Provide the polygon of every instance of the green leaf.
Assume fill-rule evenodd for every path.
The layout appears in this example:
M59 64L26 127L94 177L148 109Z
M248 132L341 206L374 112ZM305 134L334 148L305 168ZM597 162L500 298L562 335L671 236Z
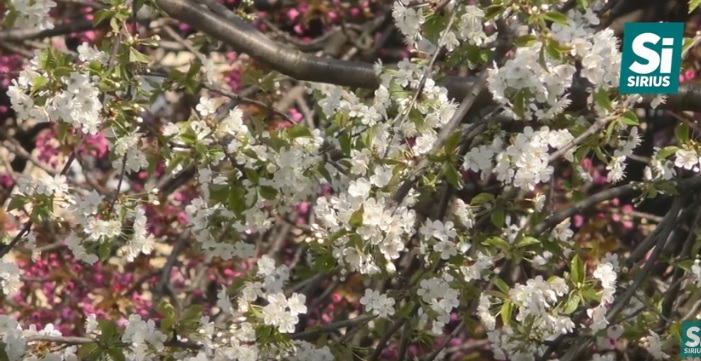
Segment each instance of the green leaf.
M336 262L332 254L328 253L328 254L316 258L313 268L319 272L329 272L333 270L336 266Z
M459 143L461 138L462 134L461 132L454 132L446 141L444 147L445 151L447 155L453 154Z
M96 360L101 353L99 349L99 345L96 343L88 343L80 346L78 353L78 359L83 360ZM2 348L4 352L4 347L2 347Z
M186 76L184 72L174 69L168 73L168 80L170 80L174 82L182 82L185 80Z
M129 48L129 61L131 62L135 62L148 64L150 61L149 57L141 53L137 50L133 48Z
M496 4L488 7L487 8L485 12L485 20L488 20L493 18L500 14L504 11L505 7L504 5L500 4Z
M573 282L577 284L583 284L586 276L586 267L579 256L575 255L571 261L570 266L570 271Z
M675 322L669 327L668 332L668 334L673 336L675 340L679 340L681 339L683 323L681 322Z
M255 184L259 184L259 181L260 177L257 171L253 169L248 168L244 168L244 170L243 171L246 177L251 183Z
M571 47L568 46L560 43L559 42L554 40L550 40L547 44L548 49L548 54L555 59L562 59L563 54L565 54L571 51Z
M581 295L577 292L573 294L572 294L565 303L562 311L563 313L568 315L574 313L577 309L581 300Z
M288 136L292 139L294 139L300 137L311 137L312 135L311 131L306 127L296 124L288 128L286 132Z
M426 38L434 41L438 39L440 33L446 26L447 22L447 18L442 16L430 16L425 18L426 20L423 25L422 29L424 34Z
M170 315L172 316L163 317L161 320L160 324L160 328L161 332L168 334L172 331L175 323L174 315Z
M552 11L554 12L549 12L545 14L544 13L544 18L549 21L550 21L564 25L567 25L569 21L568 17L564 14L560 12Z
M243 287L246 282L245 278L241 277L240 278L236 278L227 289L227 291L230 295L237 292Z
M516 94L513 101L513 107L514 113L520 117L521 119L525 119L526 102L526 98L527 92L525 89L520 89Z
M400 318L409 317L412 312L414 305L412 302L408 302L397 311L396 316L398 318Z
M320 162L318 167L316 167L317 172L329 183L332 183L333 181L331 176L328 170L325 166L324 168L324 163Z
M176 314L175 309L170 303L164 300L163 300L156 306L156 311L165 318L174 318Z
M602 162L607 163L608 163L608 161L607 157L604 153L601 147L597 147L594 149L596 157Z
M199 72L202 67L202 63L199 61L191 63L191 64L186 75L186 78L192 81L196 81L196 76Z
M19 12L18 12L14 10L10 10L7 14L4 20L4 21L8 28L12 28L13 27L15 22L19 15Z
M32 93L35 93L40 90L47 84L48 84L49 80L47 77L41 76L37 76L39 77L34 78L32 82L32 86L31 89Z
M581 294L582 298L586 300L591 301L599 302L601 297L600 296L597 290L596 290L592 288L586 288L581 290Z
M597 105L608 111L613 111L612 103L611 103L610 99L610 95L607 90L603 89L598 90L600 91L595 92L594 97L594 99Z
M352 227L358 227L362 226L363 222L363 217L364 209L361 205L361 208L354 212L351 217L349 222Z
M692 252L689 254L697 255L701 249L701 242L695 242L693 246L692 247Z
M445 176L447 180L454 188L459 190L462 189L461 179L461 175L453 165L453 164L448 162L444 164L443 169Z
M25 205L27 203L27 199L25 197L17 195L13 195L11 199L7 208L7 212L18 209Z
M115 33L115 34L120 32L120 20L115 17L113 17L109 19L109 21L110 27L113 33ZM112 14L115 15L117 14Z
M679 195L679 193L673 182L669 181L661 180L663 181L656 182L654 186L657 190L663 191L668 195Z
M9 357L7 354L6 350L7 344L4 342L0 342L0 361L9 361Z
M145 0L135 0L134 3L134 7L133 11L136 12L137 12L142 8L145 3Z
M124 354L122 349L118 347L114 347L107 350L107 354L110 356L113 361L126 361L126 358Z
M473 206L479 205L492 202L494 201L495 197L493 194L489 193L481 193L472 198L471 202L470 200L470 205Z
M688 142L689 140L689 127L687 123L685 122L680 122L677 126L675 130L675 134L680 143L684 144Z
M639 120L637 116L634 112L630 111L625 111L621 116L620 120L623 124L628 125L636 126L640 124Z
M117 331L117 326L115 322L111 321L103 321L98 322L101 332L98 338L108 344L110 344L114 341L119 338Z
M694 39L692 38L686 38L686 36L683 40L682 53L687 53L691 48L691 47L694 43Z
M515 40L515 45L518 47L530 47L536 42L538 38L532 35L525 35L520 37Z
M591 146L588 146L584 145L586 146L581 146L575 153L575 158L578 162L579 161L583 160L586 155L590 152L592 148Z
M195 320L199 321L200 316L201 317L203 310L203 306L201 305L192 305L185 309L181 318L184 321Z
M691 267L694 265L694 261L692 260L686 260L678 262L677 266L684 270L688 272L691 271Z
M60 122L58 123L57 136L58 140L62 143L65 142L68 129L69 129L69 124L64 122Z
M482 292L490 296L503 300L509 300L510 296L507 294L503 292L496 290L492 290L486 290Z
M511 322L512 312L512 304L510 301L506 301L502 304L501 313L501 319L505 326L509 326L510 322Z
M491 237L482 242L483 245L489 246L493 246L497 247L501 249L509 249L511 245L505 240L499 237Z
M186 334L196 332L200 325L200 318L202 314L203 309L201 305L193 305L185 310L176 325L177 330L181 334Z
M510 290L510 288L506 283L505 281L498 277L496 277L491 280L495 283L494 284L498 289L506 294L508 294Z
M697 8L701 5L701 0L690 0L689 3L689 14L690 14Z
M245 190L240 186L232 186L228 195L228 206L235 214L240 215L246 210L245 197Z
M348 157L351 153L352 147L352 140L350 136L347 132L342 132L338 137L339 143L341 148L341 152Z
M492 213L490 217L493 224L498 228L503 228L505 224L505 212L503 208L496 208Z
M656 188L652 187L647 188L647 192L645 194L648 199L652 199L657 197L658 192Z
M668 146L664 148L663 148L658 152L656 156L658 160L662 160L665 159L674 154L679 150L679 147L673 146Z
M113 11L110 9L103 9L97 11L93 19L93 27L96 27L106 20L113 16Z
M99 257L101 261L103 261L107 260L111 256L112 250L111 243L108 241L104 241L100 243L98 253L99 251Z
M547 71L549 71L546 59L546 47L544 42L543 45L541 48L538 60L538 62L541 66L541 67Z
M269 200L275 200L278 194L278 190L274 188L269 186L260 186L259 189L259 193L264 199Z
M341 237L348 234L350 232L345 230L341 229L343 230L339 230L333 233L328 236L328 241L333 242L334 242Z
M257 70L249 70L243 73L241 79L241 81L242 85L247 86L253 86L258 85L258 83L259 79L263 78L265 74L262 70L255 69Z
M548 41L546 44L546 51L548 55L552 58L556 60L560 60L562 59L562 55L560 51L559 50L558 43L554 41Z
M540 244L541 242L536 238L528 236L524 236L515 244L516 248L521 248L536 244Z

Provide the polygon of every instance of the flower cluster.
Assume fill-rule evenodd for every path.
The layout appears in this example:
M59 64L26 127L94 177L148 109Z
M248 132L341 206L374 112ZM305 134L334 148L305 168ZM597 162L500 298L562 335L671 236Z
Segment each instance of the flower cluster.
M2 292L7 296L11 295L18 291L22 284L20 280L21 274L19 267L15 264L3 261L0 261L0 285L2 288Z
M432 346L436 353L451 343L475 310L496 359L535 360L558 338L575 332L592 336L601 360L610 360L620 338L638 342L655 358L666 358L665 343L671 332L638 332L659 319L653 312L644 312L647 289L639 289L619 314L626 319L614 325L608 308L616 301L618 287L639 287L627 281L616 254L597 257L611 249L605 216L585 222L580 200L593 190L624 180L626 164L641 143L643 128L630 107L638 97L614 97L621 62L617 39L611 30L596 31L601 0L584 10L579 4L563 15L553 6L520 1L509 6L399 0L391 7L394 23L412 56L386 68L379 59L374 67L378 82L375 91L351 91L338 86L300 83L312 93L293 93L279 103L297 104L280 110L272 98L284 93L290 80L266 76L251 64L252 82L247 71L221 71L216 62L252 63L244 56L207 57L189 44L194 29L186 24L170 35L194 54L185 66L162 63L157 80L138 74L152 71L145 48L157 46L160 37L145 38L126 7L114 6L87 17L91 20L109 15L111 27L88 35L105 52L86 42L73 52L51 46L35 54L7 88L16 127L51 124L36 140L36 154L12 154L29 162L31 170L18 176L8 168L1 183L13 189L3 216L6 244L17 234L22 253L0 262L0 284L5 294L21 293L16 306L45 328L0 316L0 332L8 360L73 360L86 353L138 361L155 360L163 354L189 361L284 359L330 361L369 351L352 343L370 339L400 316L409 318L402 336L384 334L373 353L389 359L415 357ZM688 124L675 129L677 145L657 148L645 171L644 194L673 193L669 182L685 170L700 171L701 156ZM18 1L7 7L16 27L52 28L47 16L53 1ZM295 34L308 34L317 12L323 12L322 27L337 22L338 13L302 5L282 12ZM472 69L480 80L471 90L487 89L495 101L485 106L470 93L461 106L450 91L463 91L442 78ZM60 338L70 324L85 325L78 348L48 349L36 340ZM349 5L354 18L369 17L371 2ZM592 93L581 110L569 107L581 89ZM233 91L254 92L253 99L218 88L223 74ZM701 266L684 261L697 285L701 284ZM631 223L616 213L613 225ZM321 338L308 327L323 324ZM297 47L315 48L319 43L298 42ZM150 55L170 54L168 45ZM246 11L236 0L224 4ZM74 307L63 306L68 298L77 300ZM261 17L257 27L273 26Z
M637 127L631 127L627 137L619 140L618 145L613 154L612 160L606 168L609 172L607 176L608 181L612 183L620 182L625 176L624 172L626 159L632 155L635 148L641 144L642 140Z
M431 312L425 312L422 307L419 311L419 324L425 324L430 320L432 320L430 331L437 335L443 334L443 329L450 320L451 312L460 305L458 290L450 287L450 283L453 279L452 276L446 274L442 277L434 277L429 279L425 279L420 282L417 294L428 307Z
M491 174L496 174L497 179L506 184L512 184L517 187L528 190L533 190L537 184L549 181L553 173L553 169L550 163L549 149L553 148L557 149L566 146L573 140L573 136L566 130L551 130L545 126L536 131L528 125L522 133L516 135L515 139L507 147L504 143L503 137L496 137L491 145L482 145L471 149L465 156L463 164L464 169L480 173L484 180ZM573 152L569 150L564 157L572 161Z
M568 13L568 20L566 24L557 23L553 25L553 35L556 40L571 47L570 54L581 59L582 67L582 76L597 88L609 88L618 86L620 69L621 55L618 49L618 40L614 35L613 31L609 29L597 32L592 29L600 23L593 7L588 9L583 13L572 11Z
M608 320L606 318L607 306L613 302L613 297L616 291L616 286L618 262L616 258L613 258L607 262L601 262L593 273L593 277L599 280L601 283L602 290L600 291L601 297L601 301L599 305L593 308L588 309L587 312L592 321L590 329L595 333L606 328L608 324Z
M15 28L22 29L31 29L35 28L41 30L53 29L54 25L53 21L49 16L49 11L56 6L56 2L49 0L18 0L11 3L11 8L7 10L5 16L14 18L13 24Z
M581 75L596 88L608 89L618 86L621 56L612 30L595 31L594 26L598 24L598 19L590 8L585 14L575 11L570 11L566 22L552 24L553 42L532 41L529 45L518 48L514 57L508 60L504 66L490 71L489 78L489 88L495 99L505 106L509 116L519 119L551 120L561 114L571 104L567 92L572 85L576 71L573 60L581 60L582 68ZM547 47L553 51L545 51Z
M46 73L45 67L51 55L38 53L32 60L29 66L24 68L17 79L13 81L8 91L13 108L17 114L18 120L24 121L35 118L38 122L61 121L65 122L88 134L96 134L103 121L100 114L103 106L99 96L100 92L95 84L97 78L86 73L87 69L83 68L72 72L68 76L61 79L61 89L51 94L47 91L41 91L37 94L41 97L34 97L30 95L35 88L39 88L48 82L51 75ZM35 99L43 99L43 103L35 103Z
M150 348L160 353L164 348L164 343L168 337L156 328L154 320L143 321L140 315L131 315L128 320L123 335L122 333L121 341L131 344L134 357L141 360L148 360L157 355L146 356Z
M365 306L365 309L370 312L377 316L385 318L392 316L395 312L394 305L396 300L386 295L382 295L378 292L370 289L366 289L364 296L360 299L360 303Z
M415 214L403 206L394 211L387 209L386 204L390 201L384 196L370 196L370 183L361 179L354 183L359 186L365 185L365 189L359 189L357 193L352 191L353 183L349 188L349 193L339 196L332 196L330 200L319 198L315 206L315 213L321 225L325 227L325 234L340 234L332 244L334 257L351 272L359 272L370 275L379 273L383 268L392 272L394 267L392 260L399 258L400 254L404 249L403 238L412 235L415 218ZM342 234L352 230L356 218L360 218L362 224L357 230L359 237L354 238Z
M295 331L295 326L299 320L298 315L303 314L307 312L307 308L304 303L307 297L299 294L293 294L290 298L286 298L282 293L278 292L266 295L267 304L262 310L264 314L264 323L278 328L283 333L291 333Z
M545 335L544 339L553 339L560 335L568 333L574 328L574 324L569 317L560 315L553 316L548 311L558 302L560 297L569 293L569 288L564 279L557 277L553 277L546 281L540 276L529 280L524 286L520 284L510 290L509 296L512 302L518 306L518 312L516 316L516 320L522 322L532 321L534 332L541 332Z

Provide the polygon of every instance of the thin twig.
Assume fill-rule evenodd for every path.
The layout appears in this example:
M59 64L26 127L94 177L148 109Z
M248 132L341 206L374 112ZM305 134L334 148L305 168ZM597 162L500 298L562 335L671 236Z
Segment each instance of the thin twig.
M461 321L444 341L441 345L434 349L435 350L421 361L433 361L445 348L452 340L463 328L465 324L464 321Z
M671 240L674 230L674 222L665 223L665 229L657 238L654 250L642 268L638 273L631 284L622 295L616 298L610 310L607 312L606 319L610 322L617 317L620 312L624 310L628 303L652 269L663 250L666 243ZM574 361L583 352L589 349L593 344L593 340L585 340L580 342L567 353L562 359L566 361ZM681 216L684 199L678 196L673 203L672 208L669 212L677 217Z
M81 19L77 20L73 18L73 21L55 26L51 29L41 30L37 28L19 29L13 29L2 31L0 33L0 42L13 41L22 41L34 39L41 39L86 31L93 29L93 23L91 20ZM107 26L110 21L104 21L99 27Z
M170 277L172 268L174 267L178 257L182 251L186 248L189 237L189 232L181 232L177 237L175 244L168 257L166 262L161 271L161 276L156 289L159 294L161 294L165 291L165 287L170 284Z
M393 335L402 327L404 323L410 319L407 317L401 317L403 318L398 318L382 336L378 343L369 360L370 361L374 361L378 360L384 349L387 344ZM411 311L409 315L412 315L418 311L421 305L416 304Z
M449 30L452 26L456 16L455 11L449 19L448 24L446 27L446 31L440 37L436 48L432 56L421 77L418 85L411 100L410 101L398 116L392 123L395 127L396 131L391 134L387 143L391 145L397 133L401 128L407 119L418 99L423 92L427 80L443 47L442 43L449 32ZM387 147L384 156L385 158L391 147Z
M488 71L487 73L486 69L481 72L478 85L465 97L449 122L442 129L438 135L430 154L441 148L450 135L459 125L474 103L482 89L486 86ZM392 202L388 202L388 204L398 207L413 187L418 179L427 169L432 162L426 158L422 159L400 186L391 198Z
M318 335L324 333L337 330L343 328L347 328L357 324L365 323L375 318L375 316L366 315L362 315L355 318L346 320L338 321L331 324L319 326L319 327L314 329L301 332L290 335L290 338L294 340L310 338Z
M531 232L532 236L537 236L560 223L564 220L594 205L619 197L630 195L635 193L637 189L636 184L628 184L617 187L606 190L593 195L583 200L578 202L571 206L556 212L550 216L544 221L534 226Z

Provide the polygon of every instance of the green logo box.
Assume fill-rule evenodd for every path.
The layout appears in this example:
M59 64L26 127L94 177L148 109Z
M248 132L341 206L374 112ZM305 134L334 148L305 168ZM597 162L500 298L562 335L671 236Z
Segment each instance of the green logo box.
M682 330L680 346L680 357L684 358L689 357L701 357L701 321L682 321Z
M679 80L683 42L684 28L684 23L636 23L632 22L624 24L624 38L622 52L621 72L619 88L619 94L677 94L679 89Z

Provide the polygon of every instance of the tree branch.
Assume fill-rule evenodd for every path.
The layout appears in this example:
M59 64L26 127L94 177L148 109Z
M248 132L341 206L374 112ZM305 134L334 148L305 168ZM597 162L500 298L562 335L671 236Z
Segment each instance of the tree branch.
M613 199L618 197L634 195L640 192L638 185L632 183L603 191L578 202L571 206L556 212L549 217L544 221L536 225L531 232L532 236L537 236L558 224L564 220L580 212L585 209L605 201ZM680 193L684 193L697 190L701 188L701 175L689 178L675 181L674 184Z
M345 86L367 88L376 88L379 84L379 80L369 63L322 58L318 58L284 46L271 40L248 23L232 14L224 18L206 10L189 0L156 0L157 5L170 16L191 25L201 31L228 44L238 51L246 53L254 59L269 67L298 80L329 83Z
M370 63L316 57L276 42L272 40L230 11L217 8L217 14L209 11L190 0L155 0L160 9L173 18L188 24L210 36L222 41L237 51L245 53L274 70L298 80L333 84L343 86L375 89L380 85L379 79ZM659 105L659 109L701 111L701 84L680 84L679 93L669 95L665 103ZM448 89L450 97L456 99L464 99L480 80L475 76L460 77L451 76L443 79L442 85ZM582 85L575 85L571 92L572 103L568 110L580 110L586 108L588 92ZM475 102L475 109L494 104L488 89L483 88ZM634 106L642 108L649 107L653 97L648 95L644 101Z
M290 338L294 340L303 339L316 336L323 333L338 330L338 329L350 327L355 325L364 323L372 320L376 316L366 315L362 315L355 318L338 321L334 323L320 326L304 331L290 335Z
M28 29L11 29L0 32L0 42L11 41L18 41L47 38L56 36L85 31L93 29L93 24L92 20L82 19L80 20L75 20L68 23L57 25L52 29L40 30L36 28ZM110 23L106 21L101 25L106 25Z
M627 288L625 292L617 297L611 307L606 316L607 321L610 323L622 312L648 275L661 254L664 247L672 238L675 226L675 222L670 222L660 226L664 228L656 238L655 247L652 253L634 279L632 284ZM594 343L592 339L588 338L577 342L565 355L561 360L570 361L578 360L579 355L590 350ZM681 197L677 197L675 200L669 213L675 220L679 218L683 210L681 205L685 200Z

